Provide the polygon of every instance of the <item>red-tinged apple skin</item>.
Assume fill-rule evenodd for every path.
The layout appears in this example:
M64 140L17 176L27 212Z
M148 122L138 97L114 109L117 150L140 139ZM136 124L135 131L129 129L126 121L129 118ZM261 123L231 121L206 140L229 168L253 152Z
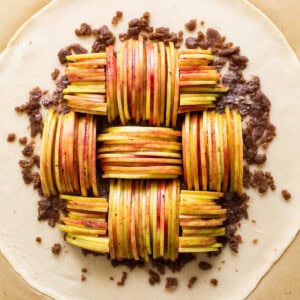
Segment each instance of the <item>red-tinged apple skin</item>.
M229 167L229 163L228 144L227 130L226 121L226 117L227 116L223 115L223 137L224 160L224 175L222 188L222 192L226 192L228 184L228 179L229 173L228 169Z
M191 119L191 124L190 128L191 128L189 139L191 141L192 153L191 164L192 172L192 176L193 186L195 190L200 190L199 181L198 173L199 175L198 164L198 160L201 158L197 155L199 154L198 149L198 122L198 113L193 113Z
M157 248L156 249L157 257L160 257L160 241L162 228L161 227L161 194L160 183L158 180L157 187L157 213L156 211L157 218L156 222L157 226L157 240L156 245L153 246Z

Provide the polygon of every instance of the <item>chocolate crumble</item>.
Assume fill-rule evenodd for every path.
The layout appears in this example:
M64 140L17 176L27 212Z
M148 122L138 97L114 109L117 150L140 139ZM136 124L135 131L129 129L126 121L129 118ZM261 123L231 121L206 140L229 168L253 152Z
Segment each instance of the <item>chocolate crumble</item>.
M14 142L16 138L16 134L14 133L9 133L7 137L7 142Z
M150 277L149 280L149 284L153 286L154 284L155 286L155 284L160 282L160 275L152 270L148 270L148 273Z
M120 281L118 282L117 283L118 286L124 286L127 278L127 272L122 272L122 277Z
M51 250L54 255L58 255L60 253L61 249L61 245L59 243L56 243L52 246Z
M174 277L167 277L166 280L165 288L169 290L175 289L178 285L178 279Z
M60 73L59 69L55 68L53 72L52 71L51 76L52 80L56 80L58 77Z
M211 269L212 267L213 266L209 263L204 261L200 261L198 265L200 269L205 271Z
M20 138L19 139L19 144L22 145L26 145L27 143L27 137L25 136Z
M196 19L191 19L190 21L185 24L185 27L188 31L192 31L196 29L197 21Z
M188 286L189 289L191 289L194 285L198 279L196 276L194 276L190 278L187 286Z
M92 33L92 29L90 25L86 23L83 23L81 24L79 29L75 29L75 34L78 36L90 36Z
M285 200L289 200L291 197L291 196L290 192L285 189L281 191L282 196Z
M41 243L42 242L42 238L40 237L36 237L36 239L35 239L37 243Z
M210 282L213 286L217 286L218 284L218 280L214 278L213 277L210 281Z

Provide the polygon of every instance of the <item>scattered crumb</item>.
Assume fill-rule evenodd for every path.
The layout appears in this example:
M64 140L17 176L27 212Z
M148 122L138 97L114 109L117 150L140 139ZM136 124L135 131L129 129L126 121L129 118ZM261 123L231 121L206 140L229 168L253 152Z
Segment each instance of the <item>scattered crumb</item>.
M259 243L258 242L258 239L253 239L252 243L255 244Z
M205 23L202 19L200 22L201 27L202 26L206 25L205 24Z
M33 155L34 151L34 147L32 143L31 143L27 145L26 145L22 151L22 154L26 157L31 157Z
M61 249L61 245L59 243L55 243L52 247L51 249L53 254L56 255L58 255L60 253Z
M7 137L7 142L14 142L16 138L16 134L14 133L9 133Z
M194 276L190 278L187 286L189 286L187 287L191 289L194 285L197 280L197 278L198 277Z
M221 267L218 267L218 271L222 270L221 269Z
M42 242L42 238L40 237L36 237L36 239L35 239L37 243L41 243Z
M205 271L211 269L212 267L213 266L209 263L204 261L200 261L198 265L200 269Z
M235 268L235 272L238 272L237 268L236 270Z
M122 11L116 11L116 13L114 17L113 17L111 22L113 25L117 25L120 20L121 20L123 15Z
M127 278L127 272L122 272L122 277L120 281L118 282L117 283L118 286L124 286L125 284L125 282Z
M289 200L291 197L291 196L290 192L285 189L281 191L282 196L285 200Z
M148 274L150 275L149 281L150 285L153 285L151 286L155 285L155 284L160 282L160 275L152 270L148 270Z
M88 36L92 34L92 29L90 25L86 23L83 23L81 24L79 29L75 29L75 34L78 36Z
M251 221L254 225L256 222L256 220L252 219Z
M197 23L197 20L195 19L191 19L190 21L185 24L185 28L189 31L194 31L196 27Z
M88 269L87 271L87 268L83 267L85 268L81 268L83 269L81 270L83 273L87 273Z
M175 289L178 285L178 279L174 277L167 277L166 280L165 288L168 289Z
M86 281L86 277L83 273L81 276L81 281Z
M53 72L51 74L52 79L55 80L57 79L60 73L59 69L55 68Z
M28 140L26 136L19 138L19 144L22 145L26 145Z
M221 263L223 264L227 261L224 260L222 260Z
M214 278L213 277L210 281L210 282L213 286L217 286L218 284L218 280Z
M114 277L110 276L109 278L112 282L114 279Z

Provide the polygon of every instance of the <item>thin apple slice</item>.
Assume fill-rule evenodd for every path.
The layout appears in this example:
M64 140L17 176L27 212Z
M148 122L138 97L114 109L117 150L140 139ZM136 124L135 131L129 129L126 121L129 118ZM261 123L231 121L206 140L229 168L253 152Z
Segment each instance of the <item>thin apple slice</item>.
M191 160L191 145L189 137L190 137L190 113L187 113L185 116L185 123L184 121L185 126L184 130L185 140L183 141L185 144L186 156L185 161L186 159L186 172L187 178L186 180L188 189L192 189L193 184L192 183L192 179Z
M146 84L146 94L145 113L145 119L148 121L150 121L151 113L151 72L151 66L152 62L151 59L151 55L152 49L151 44L147 44L146 47L146 77L147 75Z
M115 191L114 186L114 179L110 180L109 195L109 199L108 204L109 202L108 215L108 226L109 246L109 251L111 259L116 259L115 242L114 240L115 236L115 230L113 230L113 226L115 226L115 222L114 217L115 217L114 206L114 195Z
M87 190L85 184L84 162L84 158L85 138L85 132L86 120L86 116L84 115L79 118L78 129L78 161L79 177L80 187L82 196L87 196Z
M166 91L166 61L165 46L163 42L159 42L158 45L159 49L160 67L160 114L159 121L160 119L160 124L164 124L165 123L165 119Z
M159 242L159 249L158 254L159 252L159 257L163 258L164 256L164 252L165 232L165 227L164 229L165 223L165 196L166 196L165 192L165 188L166 184L165 180L161 180L159 183L160 199L160 211L158 212L159 218L160 237Z
M123 75L126 82L126 76L127 78L127 105L128 113L127 120L134 119L133 115L132 98L132 62L133 56L132 58L133 50L133 41L134 40L130 39L129 40L125 42L125 47L128 47L127 48L127 55L126 54L126 48L125 49L125 54L124 52L125 57L124 66L124 71L127 73ZM127 57L127 61L126 62L126 57ZM124 89L124 93L125 95L125 91ZM125 107L126 109L126 104ZM126 112L125 115L126 117Z
M123 125L127 124L126 123L124 112L123 90L124 80L124 47L120 47L120 50L118 51L117 58L117 100L118 112L122 126Z
M136 220L137 222L136 213L136 208L137 204L136 197L136 185L134 180L132 183L132 192L130 201L131 209L131 213L130 211L131 216L129 220L130 224L130 243L132 255L134 260L138 261L139 259L137 244L137 238L138 238L136 230Z
M88 250L95 252L102 253L108 253L109 251L109 241L108 237L92 237L81 235L79 235L67 234L66 239L67 242L71 244L82 248Z
M123 213L123 230L124 244L125 256L124 258L130 259L131 257L130 252L130 248L131 242L129 241L130 235L130 210L131 208L129 204L130 198L129 199L130 193L129 194L130 184L131 180L125 180L123 184L124 184L122 192L123 204L123 209L122 207Z
M192 184L194 190L199 190L200 188L199 183L199 179L198 174L199 176L198 163L198 159L200 158L198 154L198 130L199 132L198 125L198 114L194 112L191 116L190 121L190 132L189 136L190 146L191 166L191 170Z
M147 250L145 246L144 239L144 235L145 229L144 231L146 221L145 216L143 213L143 208L145 205L146 197L144 193L143 192L143 180L139 180L141 181L136 181L138 185L138 191L137 193L138 197L137 201L138 207L138 223L139 225L137 229L138 234L139 248L139 254L142 259L144 259L147 255Z
M152 62L153 74L153 106L152 121L152 125L156 126L160 123L159 120L159 104L160 106L159 99L159 62L158 51L158 47L157 43L153 43L152 54L152 58L153 58Z
M171 117L172 97L172 87L173 89L172 82L172 69L171 56L171 52L170 47L165 47L166 55L166 60L167 64L166 65L167 73L166 96L165 121L165 125L166 127L170 127Z
M178 209L179 189L179 183L177 180L173 180L172 183L172 201L172 217L171 215L172 225L171 229L172 231L172 242L171 247L172 245L171 252L171 261L173 261L177 259L178 253L178 247L179 229L178 214L179 216Z
M212 152L211 157L212 155L212 160L211 165L212 163L212 179L211 177L212 186L211 190L217 191L218 177L218 165L217 148L217 144L216 139L217 139L216 135L215 126L215 111L210 111L209 116L210 127L211 133L211 146Z
M180 94L179 90L179 86L180 78L179 71L178 56L177 49L175 49L174 58L174 78L175 76L174 83L174 90L173 103L172 122L172 127L175 128L176 128L177 122L177 118L179 107L179 94Z

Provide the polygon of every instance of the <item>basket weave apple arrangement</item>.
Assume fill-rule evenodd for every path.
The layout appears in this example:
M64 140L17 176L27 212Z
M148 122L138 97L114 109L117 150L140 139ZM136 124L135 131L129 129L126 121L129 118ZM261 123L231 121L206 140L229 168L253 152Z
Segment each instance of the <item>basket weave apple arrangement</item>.
M60 230L66 233L66 239L69 243L91 251L110 254L111 258L120 260L124 259L145 260L160 258L174 261L179 253L218 251L222 246L217 237L225 235L226 209L222 208L220 199L226 191L241 193L243 177L243 149L241 116L235 111L225 110L224 114L216 113L213 108L219 94L228 90L219 83L220 73L210 64L214 58L209 50L175 49L173 43L146 43L142 39L126 41L115 54L112 46L108 46L105 53L67 55L68 65L65 72L70 83L64 91L65 98L70 109L68 113L58 115L54 110L50 110L45 123L42 139L40 173L43 192L47 196L57 195L66 200L67 215L61 218ZM99 180L109 180L109 199L100 196L98 186ZM99 125L106 117L108 126Z

